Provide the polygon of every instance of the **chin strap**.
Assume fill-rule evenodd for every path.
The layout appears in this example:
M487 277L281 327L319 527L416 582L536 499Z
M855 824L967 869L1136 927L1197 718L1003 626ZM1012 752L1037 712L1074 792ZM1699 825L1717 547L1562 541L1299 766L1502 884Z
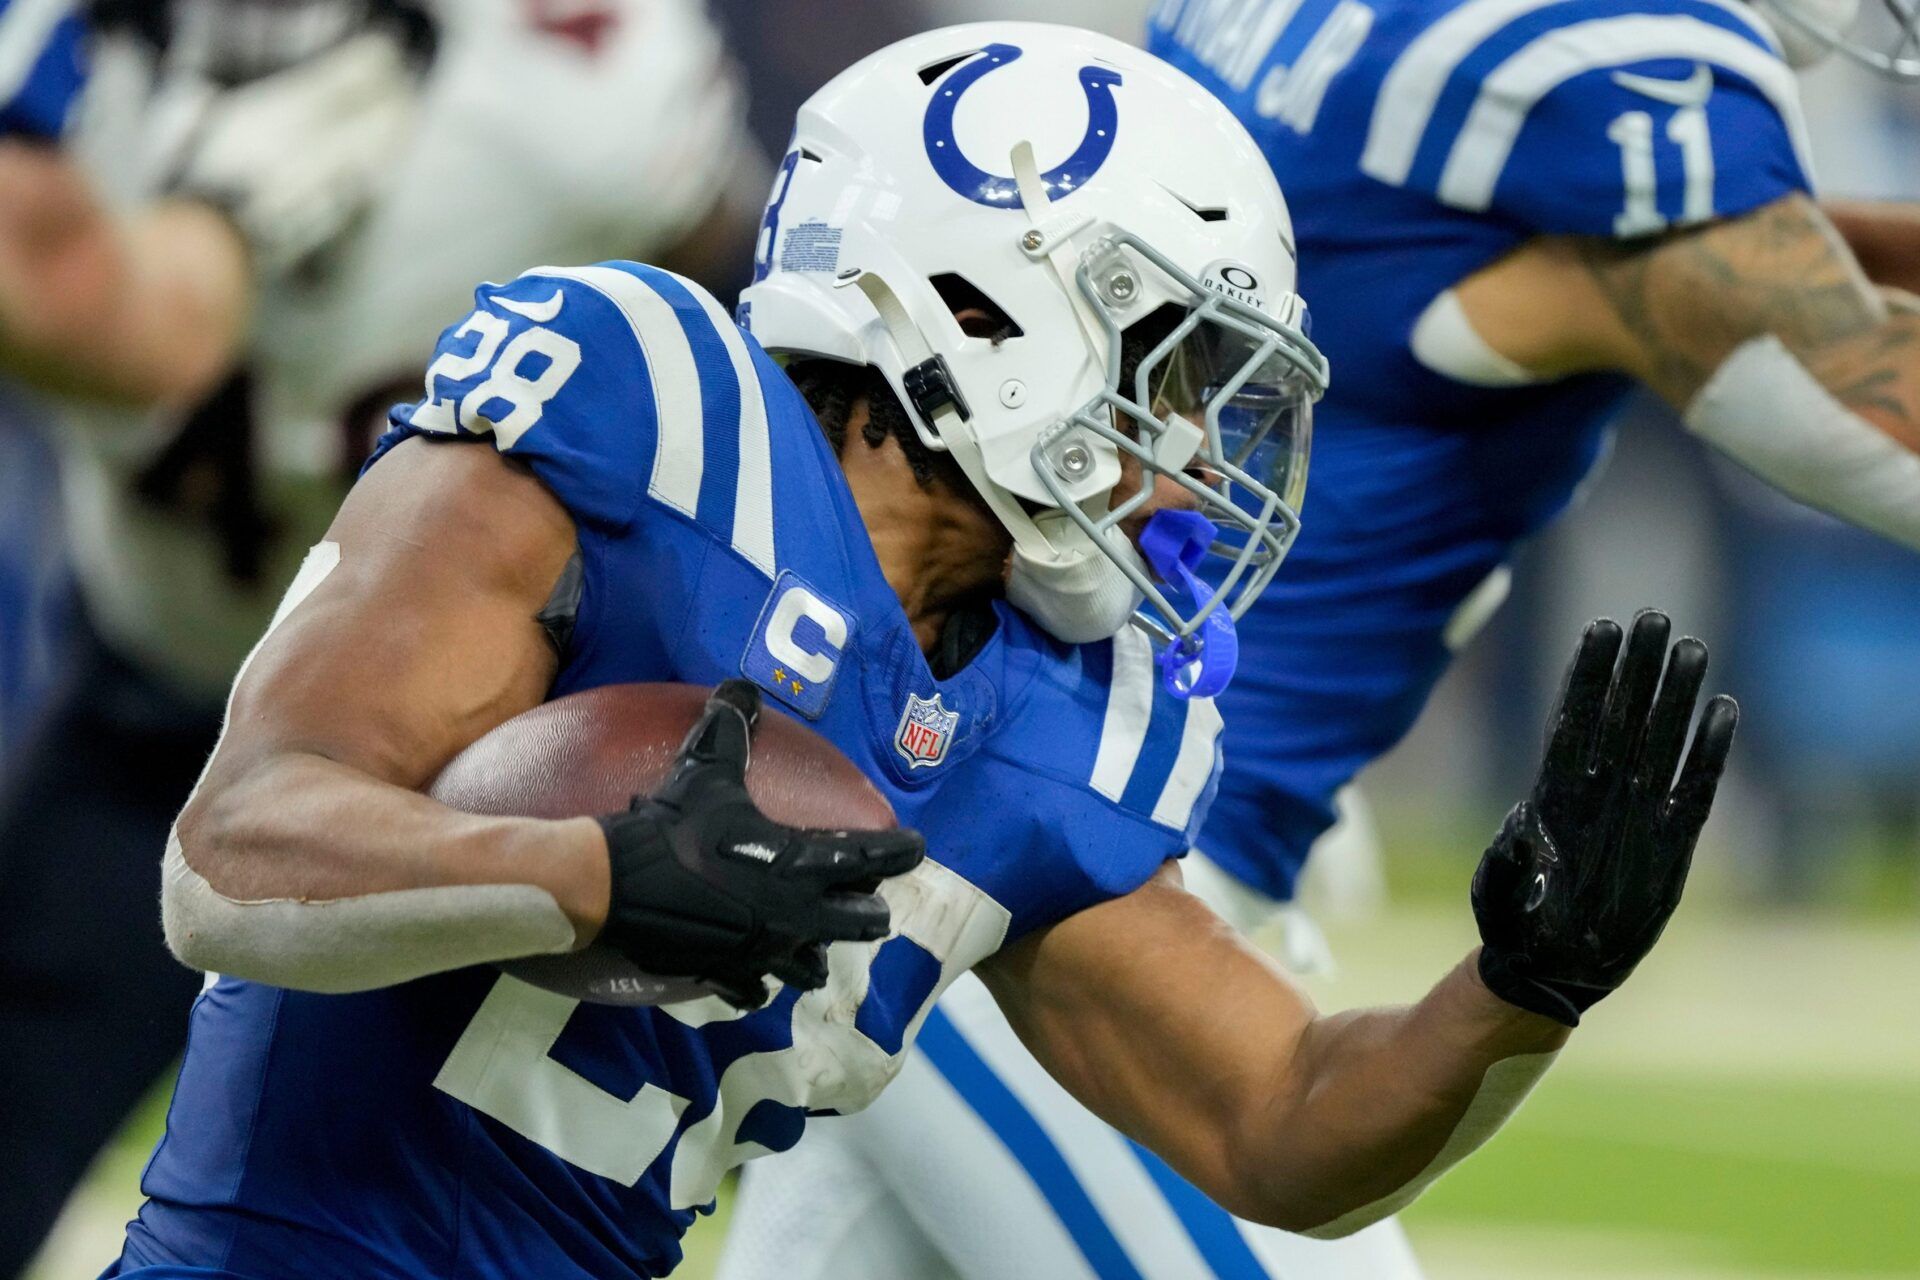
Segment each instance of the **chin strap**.
M953 429L962 419L956 405L949 403L935 411L933 420L927 424L936 434L929 446L942 448L950 454L1018 544L1031 554L1054 555L1054 549L1013 497L998 488L987 475L982 454L970 431ZM935 354L892 287L873 271L863 271L853 282L870 301L899 351L909 369L933 358Z
M1196 613L1213 595L1213 589L1194 572L1217 536L1218 526L1197 511L1167 508L1154 514L1143 528L1138 541L1143 556L1163 582L1163 593L1178 613ZM1156 657L1167 691L1180 698L1211 697L1226 689L1237 667L1238 647L1236 627L1229 611L1218 606L1209 612L1192 635L1172 640Z

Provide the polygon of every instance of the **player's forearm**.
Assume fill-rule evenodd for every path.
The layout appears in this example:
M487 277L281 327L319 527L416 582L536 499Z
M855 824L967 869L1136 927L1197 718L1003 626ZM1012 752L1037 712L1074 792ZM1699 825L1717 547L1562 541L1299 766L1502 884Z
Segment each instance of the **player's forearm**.
M1785 493L1889 539L1920 551L1920 316L1899 300L1890 298L1885 319L1868 331L1799 350L1772 335L1762 335L1739 347L1682 410L1688 428Z
M124 223L111 215L75 168L60 156L12 148L0 152L0 371L51 392L136 405L189 405L207 392L232 363L244 335L251 294L244 245L222 215L196 202L170 202L151 206Z
M1568 1037L1565 1027L1501 1001L1486 989L1470 956L1441 980L1423 1000L1410 1007L1349 1012L1317 1019L1303 1031L1286 1075L1287 1087L1280 1099L1239 1131L1245 1139L1235 1153L1236 1178L1275 1225L1314 1235L1346 1235L1395 1212L1420 1194L1435 1178L1484 1142L1510 1115Z
M1820 207L1841 234L1870 280L1878 284L1920 294L1920 202L1823 201Z
M1629 372L1667 400L1696 434L1789 495L1895 540L1920 549L1920 322L1902 296L1874 286L1821 208L1798 194L1734 219L1668 236L1645 248L1583 241L1574 247L1585 264L1585 287L1597 289L1598 301L1582 309L1579 333L1604 354L1590 365Z
M170 943L183 961L195 967L306 989L337 991L385 985L445 969L582 945L597 932L607 909L608 877L605 839L591 818L560 822L466 815L320 755L292 752L272 758L227 778L213 776L182 814L170 849L163 905Z

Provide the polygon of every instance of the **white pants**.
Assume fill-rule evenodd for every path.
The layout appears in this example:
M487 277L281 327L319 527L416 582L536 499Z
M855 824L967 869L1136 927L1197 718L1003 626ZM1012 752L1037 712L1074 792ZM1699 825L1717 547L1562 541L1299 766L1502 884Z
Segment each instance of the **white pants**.
M1021 1045L983 985L968 974L935 1006L901 1074L869 1109L855 1116L814 1119L797 1148L747 1165L717 1280L1301 1280L1420 1280L1418 1265L1397 1222L1386 1221L1341 1241L1316 1241L1233 1219L1146 1151L1097 1119L1055 1083Z

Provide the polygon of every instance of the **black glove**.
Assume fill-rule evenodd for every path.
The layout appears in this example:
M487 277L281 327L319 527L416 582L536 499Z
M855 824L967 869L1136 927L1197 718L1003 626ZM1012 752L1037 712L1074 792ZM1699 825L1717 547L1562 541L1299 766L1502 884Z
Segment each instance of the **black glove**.
M744 782L760 706L758 690L737 678L718 685L684 744L669 782L653 797L636 797L628 811L602 818L611 860L611 904L601 937L651 974L701 977L738 1007L758 1008L767 998L763 974L808 991L825 984L827 942L877 940L889 933L889 907L873 889L880 879L910 871L925 855L922 837L911 830L859 832L801 830L774 823L754 806Z
M1545 758L1530 798L1511 811L1475 874L1470 896L1483 941L1478 970L1490 991L1516 1005L1575 1027L1583 1011L1620 985L1655 943L1680 899L1698 834L1707 817L1733 740L1739 709L1725 694L1709 700L1676 783L1675 777L1707 666L1707 647L1691 636L1677 641L1668 657L1669 618L1651 609L1636 616L1620 664L1621 629L1609 619L1587 627L1552 719Z

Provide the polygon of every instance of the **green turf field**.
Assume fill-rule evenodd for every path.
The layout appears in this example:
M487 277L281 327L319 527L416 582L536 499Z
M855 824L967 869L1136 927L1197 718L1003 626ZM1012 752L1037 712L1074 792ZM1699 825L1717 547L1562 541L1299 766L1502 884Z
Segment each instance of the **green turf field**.
M1920 1277L1920 928L1907 917L1735 913L1692 903L1630 988L1599 1009L1514 1124L1408 1214L1410 1232L1436 1280L1718 1280L1841 1277ZM1415 888L1414 898L1369 921L1330 930L1342 968L1336 980L1315 984L1324 1005L1405 997L1467 947L1473 926L1463 901L1436 900ZM138 1201L133 1185L161 1118L154 1104L98 1170L33 1280L90 1280L114 1250L119 1224ZM705 1280L721 1234L718 1219L696 1231L682 1276Z

